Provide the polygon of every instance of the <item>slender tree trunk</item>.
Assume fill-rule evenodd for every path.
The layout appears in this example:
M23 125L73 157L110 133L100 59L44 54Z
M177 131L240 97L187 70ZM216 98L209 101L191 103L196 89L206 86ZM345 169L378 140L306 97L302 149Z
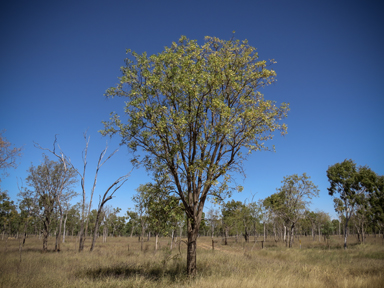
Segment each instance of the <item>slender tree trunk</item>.
M92 252L94 248L95 243L96 241L99 228L99 225L100 217L102 210L102 206L98 211L95 222L95 225L92 242L90 250Z
M174 231L172 228L171 241L170 246L170 250L174 249L173 248L174 235Z
M346 217L344 232L344 250L348 249L347 248L347 236L348 220L350 220Z
M84 247L85 237L84 220L83 222L82 220L81 225L79 233L79 252L83 251Z
M265 222L263 222L264 236L263 240L265 243L266 239L266 227Z
M157 252L158 248L158 233L155 233L155 249Z
M314 228L312 225L312 240L315 241L315 237Z
M144 224L142 221L142 230L140 239L141 243L141 251L143 251L143 247L144 235Z
M66 229L67 214L65 214L64 222L63 229L63 236L62 243L65 243Z
M130 238L132 238L135 226L133 224L131 231Z
M275 243L277 240L276 225L275 221L274 220L273 226L274 238Z
M294 228L295 224L292 224L289 235L289 248L292 248L293 239L294 235L293 232L294 234Z

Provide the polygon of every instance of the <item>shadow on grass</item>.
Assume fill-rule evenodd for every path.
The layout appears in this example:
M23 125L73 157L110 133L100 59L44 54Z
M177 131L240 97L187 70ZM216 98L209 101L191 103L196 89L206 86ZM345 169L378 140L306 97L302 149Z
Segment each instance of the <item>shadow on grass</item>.
M97 280L105 278L122 278L143 277L149 280L153 281L157 281L165 278L172 282L179 281L183 279L187 279L186 270L186 266L181 264L179 261L170 265L165 265L161 263L154 263L148 262L142 265L134 264L121 263L116 265L96 268L91 268L81 271L77 272L77 277L83 278L84 277L94 280Z

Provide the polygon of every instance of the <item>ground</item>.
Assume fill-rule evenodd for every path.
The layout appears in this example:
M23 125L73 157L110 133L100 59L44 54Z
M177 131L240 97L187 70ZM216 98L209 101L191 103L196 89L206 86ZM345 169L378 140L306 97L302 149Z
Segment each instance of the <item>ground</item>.
M369 235L366 244L358 244L355 236L349 236L349 248L346 252L342 248L342 238L334 235L327 243L323 239L314 241L309 237L296 238L292 249L288 249L283 242L275 242L273 238L268 238L261 250L261 242L252 238L250 243L244 243L243 239L230 238L228 245L224 245L221 238L214 238L216 248L212 252L212 239L208 237L198 237L197 265L198 275L190 280L186 275L186 245L182 241L179 249L179 243L174 243L170 251L170 238L160 238L160 250L154 251L154 239L144 242L144 251L140 251L140 243L136 237L109 237L105 244L99 237L94 251L89 253L90 239L86 241L85 252L77 252L78 241L76 237L67 237L66 243L62 244L62 251L58 253L52 251L54 246L54 237L50 239L48 248L52 250L42 254L42 241L32 236L27 239L23 248L19 239L0 240L0 287L210 287L339 287L384 287L384 245L382 236ZM302 243L300 250L300 239Z

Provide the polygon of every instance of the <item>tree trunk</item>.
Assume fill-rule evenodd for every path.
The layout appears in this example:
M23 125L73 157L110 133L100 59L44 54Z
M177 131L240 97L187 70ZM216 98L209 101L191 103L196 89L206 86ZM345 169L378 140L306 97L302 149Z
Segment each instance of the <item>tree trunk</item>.
M263 222L264 236L263 240L265 243L266 239L266 227L265 222Z
M98 211L95 222L95 225L92 242L90 250L92 252L94 248L94 246L96 241L99 228L99 226L100 216L102 211L102 207L98 209Z
M82 221L80 230L79 234L80 232L79 239L79 252L83 251L84 248L85 236L84 222Z
M312 237L313 241L315 241L315 237L314 228L312 225Z
M155 249L157 252L158 248L158 233L155 233Z
M294 235L293 236L294 230L294 225L296 224L292 224L289 235L289 248L292 248L293 239Z
M347 234L348 222L348 218L346 218L344 232L344 250L348 249L347 248Z
M191 223L190 219L188 218L187 222L188 230L188 237L187 258L187 274L192 277L195 276L197 271L196 266L196 242L198 233L198 229L199 225L195 225L200 223Z
M60 240L62 227L63 217L62 213L60 213L59 228L58 232L56 236L55 252L60 252L60 246L61 242Z
M44 219L43 228L44 228L43 231L43 252L46 252L47 250L48 241L49 227L49 217L46 217L45 221Z
M174 231L172 228L171 241L170 246L170 250L174 249L173 248L174 235Z
M274 238L275 243L277 240L276 225L275 221L274 220L273 226Z
M63 232L63 236L62 243L65 243L66 229L67 214L66 214L64 219Z

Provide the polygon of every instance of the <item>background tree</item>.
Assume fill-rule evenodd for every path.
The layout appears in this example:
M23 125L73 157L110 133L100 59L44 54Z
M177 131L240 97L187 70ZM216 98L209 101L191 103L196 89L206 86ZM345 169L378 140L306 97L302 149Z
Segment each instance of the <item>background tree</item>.
M16 168L17 166L16 159L21 156L21 152L22 148L11 147L13 145L9 142L7 140L2 134L4 133L4 129L3 131L0 131L0 171L2 170L3 175L7 175L5 171L9 168ZM1 176L0 178L0 183L1 181Z
M101 199L101 196L98 207L98 210L96 211L95 226L90 251L93 251L96 240L100 222L102 221L102 214L104 206L108 201L112 199L115 192L119 189L120 189L123 184L127 181L130 174L130 173L126 175L119 178L110 186L108 188ZM109 191L114 190L111 192Z
M384 226L384 176L381 176L377 177L377 182L375 190L371 195L369 199L369 205L370 203L373 218L372 220L378 227L382 232L383 240L384 238L384 232L383 234Z
M136 229L140 226L140 222L138 214L136 212L128 210L126 214L127 221L126 228L127 233L130 233L130 237L132 237L135 232L137 233L141 233Z
M179 200L177 197L169 195L169 192L167 191L168 187L164 186L159 183L154 184L153 183L149 183L140 186L140 197L142 197L147 216L147 223L149 226L148 228L154 233L155 237L155 251L158 247L158 238L160 234L167 235L168 231L173 223L177 222L177 219L181 217L183 211L181 209L179 205Z
M330 186L328 189L329 195L334 196L335 210L344 214L345 218L344 241L344 249L347 249L347 233L348 223L352 215L354 214L356 206L362 201L364 193L373 193L376 187L375 183L377 183L377 175L367 167L356 167L356 164L351 160L345 160L341 163L337 163L327 169L327 175ZM339 197L335 197L337 193Z
M43 212L42 216L43 228L43 251L47 251L48 238L52 215L57 204L58 195L64 192L70 191L72 186L76 181L76 172L73 168L65 169L64 164L49 160L47 156L45 156L42 164L36 167L32 165L29 169L29 175L27 178L28 185L34 189L34 196L37 200L40 208Z
M284 177L283 186L277 190L279 191L272 195L265 200L265 204L269 207L278 215L279 215L290 229L289 238L289 247L292 247L293 235L295 225L300 218L304 216L304 213L311 198L318 196L319 191L315 185L310 181L310 177L304 173L301 177L296 174L290 176Z
M222 210L222 217L224 229L225 237L224 244L227 245L227 236L228 238L230 232L234 233L237 235L240 229L240 231L241 231L243 227L243 222L242 224L243 219L242 214L243 206L244 206L242 202L233 200L225 203L224 204Z
M287 127L278 121L287 116L288 104L276 106L273 101L265 100L258 89L274 82L276 72L267 68L267 61L260 61L254 47L250 46L247 41L232 40L227 41L212 37L206 37L206 43L200 47L195 41L182 36L178 43L172 43L171 47L160 53L149 57L145 53L141 55L127 50L133 58L127 58L121 70L123 74L118 85L107 90L106 97L125 97L127 123L123 123L117 114L112 114L111 122L104 122L106 128L100 132L104 135L120 134L124 143L134 152L139 149L146 154L140 161L149 169L153 168L153 163L161 163L171 177L177 196L182 200L187 218L188 236L187 259L187 275L196 275L196 242L205 202L209 195L219 196L230 190L228 184L231 179L231 172L242 171L242 160L253 151L266 150L265 141L272 138L275 130L285 134ZM241 154L242 147L248 150L248 154Z
M11 220L13 213L11 212L16 210L16 206L12 200L11 201L7 193L8 192L1 192L0 190L0 223L2 231L2 239L4 239L4 237L5 233L10 234L11 226Z

